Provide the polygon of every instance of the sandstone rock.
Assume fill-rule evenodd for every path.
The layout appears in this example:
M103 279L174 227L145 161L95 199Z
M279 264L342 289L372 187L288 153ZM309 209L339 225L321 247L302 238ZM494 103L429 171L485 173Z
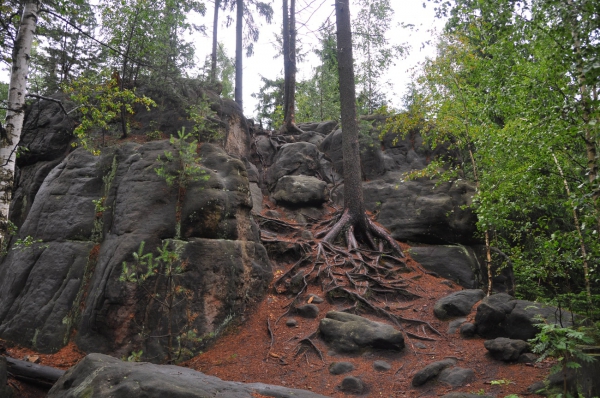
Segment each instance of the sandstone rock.
M320 321L319 329L323 338L333 349L343 352L357 352L366 348L373 348L394 350L398 351L404 349L404 339L402 333L390 325L372 321L363 317L342 312L330 311L325 318Z
M428 270L434 272L440 276L450 280L471 291L482 291L474 288L480 287L477 259L472 251L468 247L462 246L448 246L434 245L436 246L414 247L410 247L410 255ZM473 301L477 295L473 293L468 293L461 296L460 310L458 307L454 308L452 304L448 304L451 314L444 315L444 310L441 308L437 310L440 315L446 317L466 315L471 308L466 309L471 301L471 306L482 298Z
M364 389L364 385L361 379L353 376L346 376L342 381L340 388L341 391L353 393L358 394L362 393Z
M457 361L453 359L450 358L439 361L430 364L416 373L412 381L412 385L416 387L420 386L439 375L441 371L448 367L453 366Z
M283 145L276 153L273 164L269 169L267 176L267 182L269 189L273 189L282 176L297 176L301 175L314 177L320 174L320 158L322 155L314 144L303 142L293 143Z
M166 397L173 398L214 397L243 398L250 398L259 394L279 397L326 398L321 395L306 391L259 383L250 383L230 382L186 368L170 365L156 365L148 363L138 363L126 362L101 354L90 354L62 376L48 393L48 398L75 398L83 396L91 398L102 398L106 397L121 398L161 398Z
M461 317L462 318L457 318L450 321L448 327L448 334L451 335L455 333L460 327L462 324L466 322L467 318Z
M373 363L373 368L378 371L387 371L391 369L391 365L387 362L382 360L378 360Z
M101 156L94 156L82 149L77 149L42 175L40 187L19 185L18 191L29 192L20 196L15 206L21 209L19 237L31 236L43 242L27 250L10 250L0 268L0 336L42 352L54 352L66 344L73 330L77 330L75 341L81 349L123 355L142 348L145 355L163 360L165 353L165 341L143 339L139 334L147 300L142 287L119 281L123 261L131 262L141 242L145 241L145 253L153 252L165 242L179 251L183 261L187 262L186 276L180 284L194 294L189 310L198 315L191 326L201 336L219 331L223 324L242 313L248 303L262 296L273 274L264 248L258 241L258 231L250 216L251 203L244 164L211 144L204 144L200 152L206 177L189 183L181 205L180 225L175 212L178 190L169 186L154 170L161 165L156 158L173 149L167 141L156 141L143 145L131 143L108 150ZM162 311L154 306L147 321L150 329L165 324ZM186 315L185 306L178 306L171 317L183 320ZM23 175L29 175L26 170L37 168L36 164L24 167ZM99 211L92 200L103 201ZM211 339L203 339L203 343L193 348L192 353ZM28 182L38 185L38 180L31 178Z
M507 362L512 362L517 360L521 354L525 352L529 347L528 343L522 340L511 339L500 337L493 340L488 340L483 343L485 347L495 359L501 360Z
M538 303L521 300L516 300L510 295L504 293L500 293L484 298L477 308L475 322L477 329L477 334L486 338L507 337L512 339L527 340L534 338L539 329L533 325L541 322L535 316L540 316L548 322L555 323L560 323L556 317L559 312L556 307L548 306ZM572 325L571 321L572 317L571 313L567 311L562 311L562 325L567 326Z
M449 367L442 370L437 377L437 381L449 384L454 387L462 386L473 380L475 376L474 371L471 369L462 368L458 367Z
M475 336L476 332L476 326L472 323L468 322L461 325L460 330L460 335L464 338L470 338Z
M304 304L306 305L299 306L295 308L296 313L301 316L305 318L317 318L319 313L319 309L316 305L312 304Z
M327 185L325 182L314 177L304 176L284 176L278 180L273 192L272 197L278 202L282 202L286 204L298 206L307 205L320 205L328 200L328 194Z
M440 299L434 304L434 314L438 319L445 320L454 317L468 315L471 311L472 306L485 297L485 293L479 289L468 289L466 290L458 291Z
M334 375L338 375L350 372L354 369L354 365L352 363L348 362L334 362L330 364L329 368L329 372Z

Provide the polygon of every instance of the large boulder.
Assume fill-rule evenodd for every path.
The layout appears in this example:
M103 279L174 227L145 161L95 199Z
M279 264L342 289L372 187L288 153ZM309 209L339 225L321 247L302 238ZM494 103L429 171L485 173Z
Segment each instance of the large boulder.
M437 377L443 370L456 364L456 360L452 358L446 358L446 359L429 364L415 374L412 380L412 384L414 387L418 387Z
M329 197L327 186L325 182L314 177L306 176L285 176L279 179L273 191L272 197L278 202L282 202L286 204L298 206L305 205L319 205L327 201Z
M358 352L366 348L385 349L399 351L404 348L404 338L401 332L395 329L393 326L373 321L363 317L342 312L331 311L320 321L319 330L321 335L326 342L335 350L342 352Z
M572 326L573 315L567 311L560 311L555 307L545 305L538 303L522 300L517 300L505 293L500 293L485 298L482 300L477 309L475 320L478 335L486 338L507 337L512 339L525 340L533 339L539 330L535 325L541 322L538 318L544 319L548 323L562 324L564 326Z
M115 398L218 398L250 398L258 396L263 396L285 398L325 398L324 396L307 391L259 383L245 383L224 381L216 377L207 375L190 369L171 365L156 365L148 363L125 362L102 354L90 354L68 371L57 381L48 394L48 398L77 398L81 397L96 398L110 397Z
M389 230L396 240L438 244L443 243L454 243L469 244L475 242L474 234L476 230L476 216L471 210L464 207L470 205L475 189L473 185L464 181L456 183L440 183L434 180L424 179L403 182L403 174L398 172L387 172L383 178L363 183L364 199L367 210L377 213L377 221Z
M485 341L484 346L490 353L493 358L506 362L512 362L517 361L524 352L529 349L529 345L526 341L501 337L494 339Z
M159 361L171 354L166 339L146 339L146 329L161 335L168 317L189 330L196 330L196 336L186 334L185 355L190 355L202 348L230 322L241 316L248 304L262 297L272 276L271 267L264 247L259 243L258 230L250 216L252 205L245 165L214 145L204 144L201 149L203 175L196 181L189 181L182 196L178 187L168 185L154 170L162 165L157 159L167 151L176 152L168 141L156 141L143 145L128 143L96 157L80 148L52 167L29 174L37 165L25 166L21 176L39 174L39 178L22 179L16 192L25 191L12 207L21 209L15 222L20 228L16 238L38 241L30 247L11 247L0 268L0 336L41 352L54 352L64 346L75 333L75 342L82 350L108 353L120 356L142 348L145 355ZM180 278L179 286L190 295L168 315L149 295L149 289L164 289L166 282L159 275L148 279L149 287L122 281L123 263L134 264L133 253L145 242L144 253L157 253L164 244L178 254L185 267L185 278ZM166 164L167 172L175 172L175 162Z
M452 245L437 245L433 246L414 246L410 248L410 254L412 258L421 264L430 271L434 272L438 275L454 282L467 289L474 289L481 286L480 279L479 266L477 258L469 247Z
M360 136L360 153L362 172L363 177L369 180L377 178L381 176L385 173L385 165L383 153L378 142L369 137ZM321 144L320 148L331 161L336 171L343 175L342 137L343 135L342 130L338 129L327 136Z
M434 315L439 319L445 320L454 317L464 316L469 314L473 305L485 297L485 293L479 289L469 289L456 292L440 299L434 304Z
M270 189L274 188L281 177L294 175L317 176L320 174L320 159L322 155L314 144L302 142L292 143L283 145L276 153L273 164L268 171L267 179L267 183Z

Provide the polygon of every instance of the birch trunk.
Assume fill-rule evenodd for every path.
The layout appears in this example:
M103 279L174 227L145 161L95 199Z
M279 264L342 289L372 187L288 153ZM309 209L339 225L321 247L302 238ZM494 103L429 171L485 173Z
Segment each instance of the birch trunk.
M39 5L37 1L28 1L25 5L21 22L15 43L9 88L8 103L8 110L6 116L6 136L1 137L0 146L0 240L3 241L7 232L9 208L12 196L17 144L19 143L24 121L27 78L30 55L38 17Z

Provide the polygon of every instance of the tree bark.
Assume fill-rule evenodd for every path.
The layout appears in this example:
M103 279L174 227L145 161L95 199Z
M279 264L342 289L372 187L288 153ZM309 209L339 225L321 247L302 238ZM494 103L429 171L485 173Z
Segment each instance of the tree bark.
M236 51L235 74L235 94L234 92L235 101L242 109L243 113L243 93L242 89L243 73L243 62L242 58L243 42L242 32L243 26L243 17L244 7L243 0L236 0Z
M323 239L326 242L331 242L346 228L347 246L351 248L356 245L355 232L361 233L365 241L376 251L373 235L387 242L395 253L403 257L401 248L385 229L372 222L366 215L362 187L357 115L356 108L355 79L353 66L352 39L350 20L349 0L336 0L335 6L337 31L337 53L339 77L342 132L342 142L344 186L344 211L340 219Z
M212 50L211 57L211 66L210 77L212 82L216 81L217 57L217 50L218 42L217 38L218 30L218 22L219 8L222 0L215 0L215 4L213 22Z
M366 227L366 219L362 189L357 116L355 100L355 78L353 66L352 38L350 20L349 0L337 0L335 9L336 13L337 33L337 50L340 91L341 118L343 134L342 144L344 175L344 207L349 210L349 215L353 223L357 223L362 227Z
M35 364L30 362L19 360L9 357L5 357L6 359L8 372L12 374L17 379L29 383L40 385L49 388L66 372L64 370L42 365Z
M14 176L17 145L20 141L25 113L25 100L27 92L27 83L30 55L38 18L39 5L37 1L28 1L24 7L21 23L15 42L8 96L8 110L6 114L6 133L0 139L0 241L4 240L7 232L10 201L11 203Z
M282 36L284 67L284 84L283 107L284 120L282 128L286 125L289 103L289 97L290 65L289 61L290 49L290 41L289 30L290 30L288 0L282 0L283 9Z

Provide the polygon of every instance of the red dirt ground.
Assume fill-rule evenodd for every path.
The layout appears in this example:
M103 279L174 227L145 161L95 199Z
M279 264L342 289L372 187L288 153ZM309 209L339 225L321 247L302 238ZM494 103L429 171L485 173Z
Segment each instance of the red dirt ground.
M443 279L421 273L418 282L419 291L423 298L405 303L387 303L391 310L397 307L410 307L394 313L407 317L425 320L442 333L442 337L428 334L438 340L434 342L406 338L406 348L400 353L378 351L355 356L338 355L328 351L326 345L317 338L313 340L322 352L323 362L314 350L296 355L298 341L318 329L318 320L294 317L298 322L297 327L291 328L285 325L286 316L276 324L277 318L285 311L284 306L290 301L286 297L272 293L252 311L245 323L231 330L206 352L194 358L183 365L223 379L246 382L260 382L310 390L325 395L335 397L348 396L337 388L346 375L359 376L369 389L361 396L382 397L413 397L442 395L453 390L450 386L430 382L421 388L413 388L410 383L414 374L428 364L450 356L459 360L456 366L474 369L477 379L466 386L454 390L502 397L511 394L525 395L527 387L548 374L549 362L533 366L521 364L507 364L491 359L483 346L483 339L463 339L457 334L447 335L448 322L439 321L432 314L434 303L441 297L460 289L442 284ZM349 361L355 365L355 370L345 375L331 375L328 370L330 363L338 361ZM373 369L373 362L381 359L393 365L389 372L378 372ZM318 305L322 315L331 310L338 310L348 305L333 305L326 302ZM267 324L269 318L274 335L274 341L272 347ZM319 288L311 286L308 292L323 296ZM491 385L495 380L504 380L501 385ZM416 343L422 343L426 348L417 348ZM383 321L368 315L372 320ZM419 326L419 332L423 335L423 329ZM275 271L280 273L284 270L280 268ZM415 262L408 260L409 266Z
M406 348L401 352L374 351L352 356L340 355L329 351L326 345L317 338L312 339L323 355L323 361L314 350L298 352L298 341L318 330L318 320L295 317L298 326L290 328L284 324L289 315L279 319L286 311L285 307L294 297L276 293L272 286L264 300L249 310L243 323L231 328L207 351L180 365L231 381L267 383L308 390L331 397L348 396L337 388L346 375L358 376L367 385L367 391L360 396L379 397L407 397L440 396L453 390L504 397L510 394L525 395L528 386L542 379L549 373L550 363L530 365L520 364L506 364L492 359L487 355L481 338L463 339L457 334L447 335L448 322L438 320L432 315L436 300L462 288L422 272L416 262L409 257L406 264L414 270L402 277L414 280L413 291L423 297L411 301L386 303L386 310L406 318L413 318L427 321L443 335L438 336L417 325L411 326L407 331L435 338L437 341L424 341L406 338ZM411 380L415 373L430 363L448 357L457 358L457 366L474 370L477 379L465 386L455 389L440 383L431 382L419 388L411 387ZM0 348L5 347L9 356L20 359L28 355L39 355L39 364L67 369L77 363L85 355L71 343L55 354L38 354L28 349L11 346L0 340ZM355 370L345 375L331 375L328 370L330 363L347 360L355 365ZM351 303L330 304L326 301L318 305L321 319L328 311L346 309ZM44 393L11 380L13 386L19 385L22 397L43 397ZM373 370L373 362L380 359L392 364L392 370L385 372ZM291 264L274 264L275 278L288 270ZM310 285L303 297L311 293L324 297L319 286ZM360 314L377 321L387 322L367 314ZM269 332L268 323L273 333L273 341ZM403 251L410 246L401 244Z

